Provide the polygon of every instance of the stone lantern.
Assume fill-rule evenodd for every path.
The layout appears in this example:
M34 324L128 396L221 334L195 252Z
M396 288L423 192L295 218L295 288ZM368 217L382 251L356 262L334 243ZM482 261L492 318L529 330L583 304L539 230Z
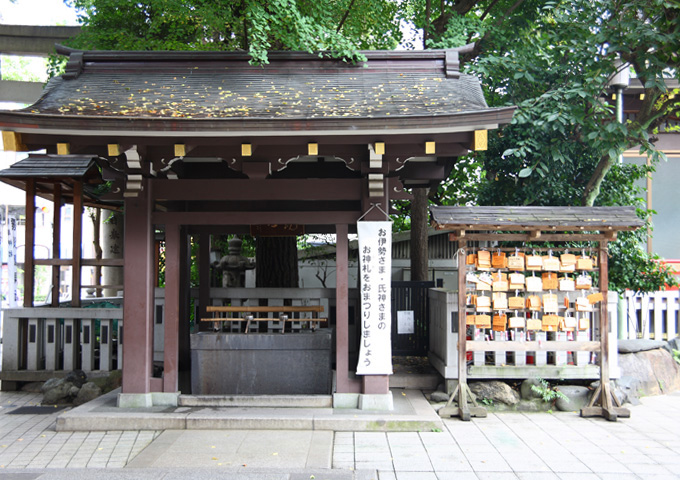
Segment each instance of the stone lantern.
M241 254L242 240L235 236L228 241L228 254L222 257L217 264L217 269L222 272L222 287L245 287L245 272L246 270L255 268L255 262Z

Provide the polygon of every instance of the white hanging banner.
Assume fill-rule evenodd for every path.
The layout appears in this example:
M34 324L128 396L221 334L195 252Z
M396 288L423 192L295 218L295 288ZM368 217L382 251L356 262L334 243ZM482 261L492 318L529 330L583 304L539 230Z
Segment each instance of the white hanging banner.
M5 306L6 287L7 289L6 281L4 277L4 270L5 270L3 266L5 262L4 258L5 244L5 237L6 235L5 228L0 227L0 310ZM5 223L7 224L7 219L5 219Z
M17 248L16 244L17 240L17 222L15 217L10 216L7 223L8 229L7 239L8 239L7 257L8 275L8 290L7 290L9 305L10 308L16 308L19 300L18 289L18 284L16 264L16 252Z
M379 375L392 374L391 331L391 221L361 221L357 223L359 247L359 254L361 314L361 341L357 371L357 375Z

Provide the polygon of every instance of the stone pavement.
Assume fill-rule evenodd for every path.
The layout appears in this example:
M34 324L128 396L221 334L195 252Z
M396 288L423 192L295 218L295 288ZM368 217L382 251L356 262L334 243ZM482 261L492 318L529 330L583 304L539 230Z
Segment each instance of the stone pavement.
M564 479L680 479L680 393L642 399L643 405L631 407L632 417L612 423L600 418L583 419L574 413L502 413L465 423L455 418L445 420L443 431L399 432L335 432L312 430L171 430L161 431L55 432L56 412L45 415L6 415L18 406L39 402L39 395L1 392L0 401L0 479L76 480L80 478L127 479L226 478L240 480L369 480Z

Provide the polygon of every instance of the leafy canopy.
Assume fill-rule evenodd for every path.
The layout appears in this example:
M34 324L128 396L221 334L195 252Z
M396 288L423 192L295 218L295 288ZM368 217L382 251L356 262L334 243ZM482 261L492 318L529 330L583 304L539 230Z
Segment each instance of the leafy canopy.
M472 41L477 42L472 54L467 56L467 70L481 77L489 106L517 105L517 111L511 125L490 134L488 151L475 153L466 163L468 169L478 168L473 178L482 180L476 188L470 188L469 181L444 182L430 197L438 204L474 203L492 205L636 205L642 218L650 218L635 182L645 177L664 156L653 146L660 129L673 129L669 121L677 120L680 96L666 87L669 76L678 79L680 32L680 4L663 0L473 1L434 2L423 0L407 0L417 22L426 32L426 45L433 47L456 47ZM610 246L612 287L618 289L655 290L672 281L668 271L646 253L642 247L647 230L626 233ZM638 114L622 124L617 121L609 81L617 66L617 58L630 63L645 92ZM618 164L619 153L631 148L640 149L640 155L651 157L652 167Z
M334 57L354 61L363 59L359 49L394 49L402 37L397 16L397 3L386 0L332 0L323 2L307 0L149 0L142 2L122 2L118 0L67 0L78 9L83 31L71 45L79 48L113 50L212 50L245 51L249 53L253 63L265 64L269 50L292 50L325 53Z

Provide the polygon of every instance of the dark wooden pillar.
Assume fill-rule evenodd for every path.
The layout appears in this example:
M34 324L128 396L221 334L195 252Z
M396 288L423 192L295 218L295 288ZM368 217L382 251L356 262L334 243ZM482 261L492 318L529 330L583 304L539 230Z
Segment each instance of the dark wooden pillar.
M349 301L348 278L348 225L336 225L336 350L336 393L358 393L360 389L360 383L349 378L349 326L348 305Z
M191 330L190 293L189 287L190 283L191 253L189 238L186 227L181 227L180 232L180 284L179 311L179 338L178 342L179 352L179 366L178 379L179 389L182 393L191 394L191 362L190 339Z
M26 180L26 215L24 261L24 307L28 308L33 307L34 295L34 255L35 233L35 180L31 178Z
M179 322L180 310L180 275L181 251L180 226L176 224L167 224L165 231L165 294L164 337L164 359L163 392L178 392Z
M411 276L411 281L428 281L428 269L429 265L428 258L428 198L429 188L413 188L413 199L411 203L411 230L410 234Z
M52 250L52 259L60 259L61 218L61 207L62 203L61 196L61 184L57 182L54 186L53 205L53 227ZM53 307L59 307L60 282L60 265L53 265L51 273L52 280L51 303Z
M75 181L73 189L73 245L72 268L72 299L71 304L75 307L80 307L81 303L80 299L81 295L81 283L82 235L83 196L83 186L82 181Z
M205 232L201 232L199 239L199 318L204 318L208 317L207 312L207 307L210 302L210 282L211 278L210 273L210 235ZM210 327L209 323L197 321L198 331L206 331Z
M151 183L146 179L139 196L125 198L125 205L124 312L123 342L125 359L123 363L123 376L122 393L149 393L152 373L153 343L153 307L154 297L153 281L154 271L152 263L153 255L154 230L151 223Z

